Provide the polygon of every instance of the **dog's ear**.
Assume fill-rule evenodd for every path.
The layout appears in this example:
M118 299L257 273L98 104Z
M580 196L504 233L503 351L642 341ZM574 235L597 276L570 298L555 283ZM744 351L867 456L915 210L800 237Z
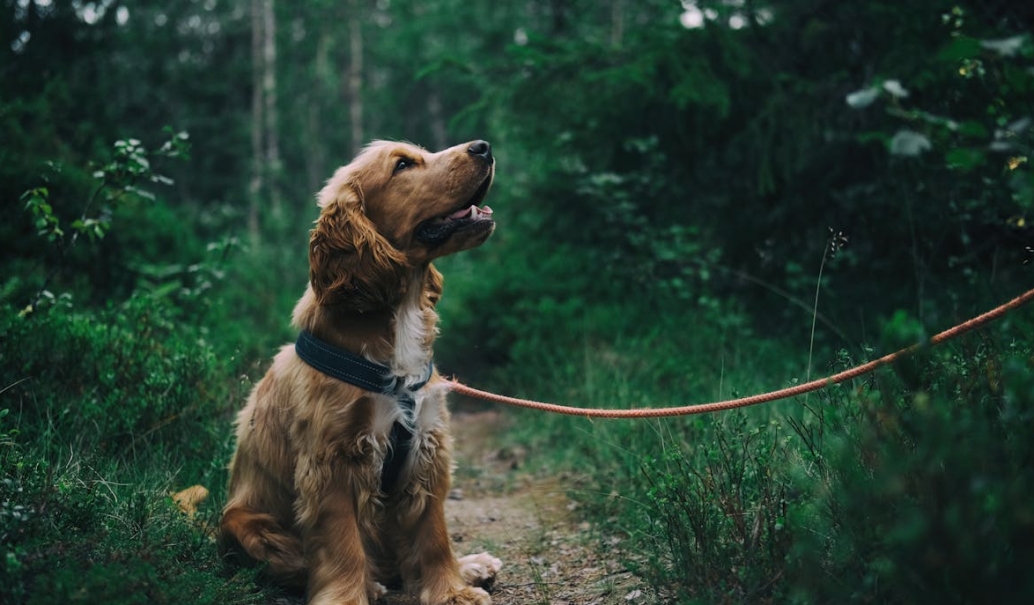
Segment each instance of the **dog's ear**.
M360 191L354 183L342 183L333 191L324 190L320 197L321 213L311 234L309 247L310 281L318 304L341 306L360 311L369 311L396 303L403 293L406 258L382 236L364 213Z

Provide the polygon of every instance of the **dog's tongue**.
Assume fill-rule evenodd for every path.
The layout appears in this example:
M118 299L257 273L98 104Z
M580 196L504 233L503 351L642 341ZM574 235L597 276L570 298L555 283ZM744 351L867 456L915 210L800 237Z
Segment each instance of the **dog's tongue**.
M448 219L455 220L470 218L475 219L482 215L492 215L493 212L491 208L487 205L481 208L474 205L468 207L460 210L448 216Z

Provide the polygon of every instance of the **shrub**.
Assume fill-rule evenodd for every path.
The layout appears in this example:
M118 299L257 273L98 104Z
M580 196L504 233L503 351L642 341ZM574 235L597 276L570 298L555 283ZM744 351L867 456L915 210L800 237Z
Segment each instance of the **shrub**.
M208 447L202 420L226 409L225 369L198 332L177 322L174 314L165 304L143 295L135 295L124 303L93 312L58 306L29 318L20 317L9 307L0 308L0 381L6 387L0 403L11 412L26 439L39 439L116 452L145 438L172 431L190 447Z
M710 421L706 436L698 435L695 445L670 448L661 459L650 459L643 464L642 472L651 487L646 493L650 518L656 523L645 538L655 546L647 551L654 553L648 573L674 589L682 598L715 603L752 603L771 602L781 586L781 578L793 540L791 530L786 524L787 486L785 478L775 471L784 464L784 453L778 430L750 419L746 413L734 412Z
M807 472L799 470L798 485L801 495L791 514L794 525L810 528L797 534L792 585L795 598L802 602L1029 602L1034 586L1025 571L1034 565L1034 520L1029 503L1034 499L1034 447L1030 439L1034 425L1034 362L1029 343L1020 343L1005 335L969 337L960 344L931 352L918 363L918 374L899 381L882 375L873 391L834 391L824 405L848 411L826 417L826 436L818 442L820 454Z

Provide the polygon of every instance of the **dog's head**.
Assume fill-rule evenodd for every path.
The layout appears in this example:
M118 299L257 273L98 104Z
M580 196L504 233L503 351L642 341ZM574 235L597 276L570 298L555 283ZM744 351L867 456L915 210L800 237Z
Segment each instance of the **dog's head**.
M339 169L317 196L321 212L310 238L310 282L320 304L343 305L362 311L385 307L396 302L404 287L409 270L426 264L435 258L478 246L490 236L496 226L490 208L480 206L494 178L494 160L488 142L474 141L433 153L411 144L378 141L369 145L349 164Z

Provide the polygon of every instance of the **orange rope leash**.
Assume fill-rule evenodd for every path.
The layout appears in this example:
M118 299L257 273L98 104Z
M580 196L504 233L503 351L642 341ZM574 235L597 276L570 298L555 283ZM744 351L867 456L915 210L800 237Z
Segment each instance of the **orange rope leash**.
M805 394L861 376L912 353L922 345L916 344L825 378L771 392L725 401L676 407L631 409L613 409L581 408L516 398L495 394L464 385L454 380L445 380L451 390L459 394L493 402L568 415L601 418L648 418L709 413L750 406ZM926 344L934 345L942 343L999 318L1034 299L1034 288L1000 306L933 336Z

